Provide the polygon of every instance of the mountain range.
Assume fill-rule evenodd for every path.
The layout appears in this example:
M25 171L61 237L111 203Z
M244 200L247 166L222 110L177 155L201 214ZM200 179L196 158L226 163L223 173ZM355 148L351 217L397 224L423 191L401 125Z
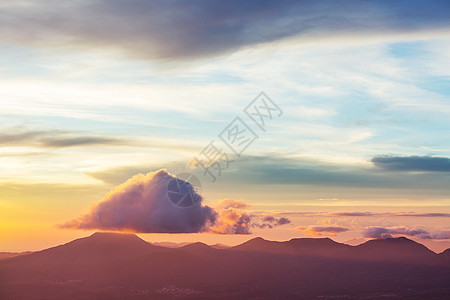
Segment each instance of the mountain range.
M41 251L0 260L0 299L230 299L373 299L394 298L417 299L450 299L450 248L438 255L421 244L403 237L372 240L356 246L338 243L328 238L302 238L281 242L270 241L260 238L255 238L234 247L212 247L202 243L194 243L175 248L169 248L151 244L132 234L108 233L96 233L88 237L75 240L66 244Z

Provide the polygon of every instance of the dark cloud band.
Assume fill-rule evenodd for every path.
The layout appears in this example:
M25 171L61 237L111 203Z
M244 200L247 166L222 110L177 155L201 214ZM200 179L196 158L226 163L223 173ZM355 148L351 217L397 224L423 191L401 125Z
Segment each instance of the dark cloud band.
M13 1L10 5L3 5L0 17L0 34L3 42L10 42L47 47L61 47L110 48L121 49L129 55L146 59L186 59L201 58L229 53L248 46L272 42L289 37L325 38L338 34L378 34L382 32L400 32L448 27L450 22L450 5L448 1L358 1L354 0L342 1L296 1L292 0L270 1L157 1L135 0L130 1L110 0L81 0L67 2L63 1L37 2L25 9L21 6L15 6Z
M413 171L436 172L450 172L450 158L442 157L418 156L379 156L375 157L371 160L376 166L389 171Z

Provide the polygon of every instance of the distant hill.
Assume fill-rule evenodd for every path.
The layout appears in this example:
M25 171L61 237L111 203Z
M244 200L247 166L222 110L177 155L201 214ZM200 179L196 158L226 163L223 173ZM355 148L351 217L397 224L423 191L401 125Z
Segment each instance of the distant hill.
M27 255L32 253L34 252L28 251L24 252L0 252L0 260L14 257L18 256Z
M152 245L161 246L159 247L173 248L177 248L185 246L191 243L187 242L178 243L172 242L151 242Z
M397 238L391 238L371 240L368 241L355 247L355 257L362 258L369 260L380 261L391 261L398 262L417 263L421 264L426 263L433 263L437 257L436 253L430 250L423 245L404 237Z
M192 299L376 299L388 297L419 299L448 299L450 288L448 284L450 277L450 249L438 255L417 243L405 238L372 240L358 246L351 246L335 242L327 238L314 239L310 238L278 242L255 238L237 246L224 249L217 249L202 243L195 243L176 248L167 248L153 245L132 234L96 233L89 237L75 240L66 244L23 256L12 257L0 261L0 299L171 299L175 298Z
M422 244L431 250L437 253L440 253L450 248L450 241L448 240L441 240L437 241L435 240L429 239L411 238L415 241L421 244Z
M240 245L230 248L231 250L259 252L297 255L323 257L347 257L350 252L351 246L344 244L338 243L328 238L309 238L293 239L284 242L268 241L259 237L248 241Z
M152 245L154 245L169 248L179 248L193 243L187 242L176 243L174 242L151 242ZM231 247L223 244L217 243L218 244L208 245L211 247L217 249L224 249L229 248Z
M285 254L301 256L322 257L355 260L378 261L387 261L415 263L432 263L436 261L437 254L426 247L418 243L404 237L397 238L377 239L371 240L356 246L352 246L334 241L329 238L298 238L283 242L269 241L259 237L250 240L240 245L230 248L233 250Z
M219 243L215 243L217 244L208 245L211 247L217 249L227 249L231 247L231 246L226 245Z
M364 238L360 238L356 239L357 238L349 240L348 240L343 243L354 246L359 245L366 242L368 240Z

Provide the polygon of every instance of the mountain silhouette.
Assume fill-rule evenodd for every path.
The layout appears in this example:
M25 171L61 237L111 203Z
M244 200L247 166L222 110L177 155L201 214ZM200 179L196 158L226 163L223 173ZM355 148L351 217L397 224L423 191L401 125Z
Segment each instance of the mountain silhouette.
M216 249L202 243L194 243L178 248L166 248L153 245L132 234L96 233L88 237L75 240L66 244L27 255L0 260L0 299L171 299L180 297L187 299L328 299L336 298L355 299L365 298L378 299L386 296L415 299L446 299L450 293L449 281L450 275L450 249L438 255L422 245L405 238L371 240L359 246L351 246L339 243L327 238L307 238L278 242L255 238L237 246L224 249Z
M405 261L409 263L432 263L436 261L436 254L423 245L404 237L396 238L378 239L370 240L360 245L354 246L336 242L329 238L297 238L282 242L270 241L257 237L237 246L230 248L234 250L284 254L317 257L323 257L358 260L377 261L389 261L400 262Z
M379 261L393 261L397 262L420 263L419 264L433 262L436 258L436 254L423 245L404 237L400 237L398 238L391 238L371 240L355 247L356 251L355 254L357 257Z
M350 252L351 246L336 242L328 238L298 238L283 242L268 241L258 237L232 248L233 250L248 251L262 252L283 254L300 255L309 256L330 257L347 256Z
M450 248L448 249L443 252L439 254L440 260L442 263L446 264L450 264Z
M164 248L152 245L134 234L102 232L98 232L88 237L75 240L66 244L30 254L23 258L26 262L35 263L46 262L50 260L54 263L60 262L64 263L68 261L81 264L91 264L108 263L125 258L138 256L147 253L156 251Z
M189 244L181 247L179 249L181 250L198 253L213 252L215 253L217 249L215 249L208 245L200 242L196 242L196 243Z

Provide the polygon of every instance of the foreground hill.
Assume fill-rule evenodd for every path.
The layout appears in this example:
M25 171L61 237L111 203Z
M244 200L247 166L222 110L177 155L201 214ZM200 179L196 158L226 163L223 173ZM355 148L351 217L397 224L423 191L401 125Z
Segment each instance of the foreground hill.
M237 246L225 249L216 249L200 242L174 249L152 245L131 234L96 233L92 236L25 256L7 259L0 261L0 299L171 299L175 297L185 299L324 299L341 298L348 299L398 297L412 299L448 299L450 272L449 251L438 255L419 244L405 238L370 241L358 246L350 246L334 242L330 239L295 239L285 242L274 242L256 238Z

